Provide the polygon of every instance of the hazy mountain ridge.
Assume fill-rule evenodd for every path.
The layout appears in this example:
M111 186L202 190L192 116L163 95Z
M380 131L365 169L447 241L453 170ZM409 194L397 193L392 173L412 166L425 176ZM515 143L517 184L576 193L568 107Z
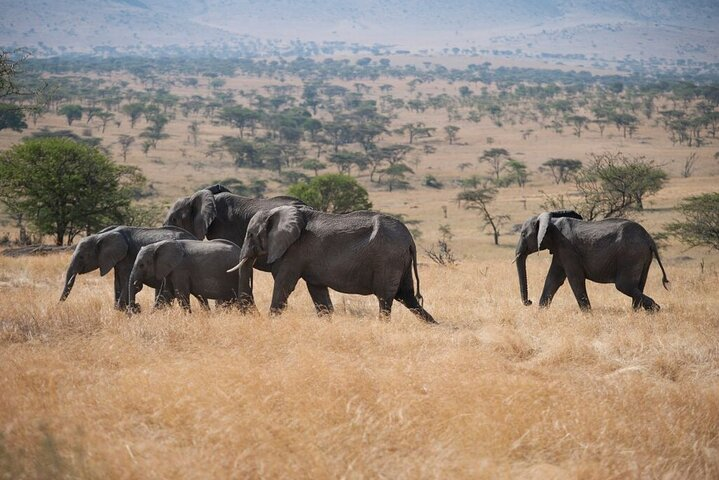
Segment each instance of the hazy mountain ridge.
M376 43L392 44L409 50L453 48L531 48L533 44L541 44L541 38L528 43L513 41L528 35L540 36L549 31L561 32L568 28L573 36L582 36L581 29L586 25L636 24L653 28L693 27L702 31L697 39L689 38L688 43L700 42L713 49L718 42L713 26L719 16L719 3L712 0L660 0L656 2L609 0L599 3L588 0L455 0L451 1L419 0L411 3L398 0L355 0L340 2L328 0L190 0L69 0L60 4L46 0L29 0L22 2L0 1L6 19L0 26L0 46L41 46L40 55L70 51L113 50L139 50L152 47L220 46L262 51L260 40L346 41L369 45ZM548 48L562 51L562 46L548 42ZM661 43L664 35L654 32L655 42ZM512 41L503 45L497 40L501 35ZM625 38L614 38L616 44L627 43Z

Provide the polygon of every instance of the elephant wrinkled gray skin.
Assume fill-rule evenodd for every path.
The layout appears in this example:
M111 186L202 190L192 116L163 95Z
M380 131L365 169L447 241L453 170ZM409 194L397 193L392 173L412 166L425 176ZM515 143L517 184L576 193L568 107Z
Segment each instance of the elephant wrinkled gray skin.
M124 226L111 226L80 241L75 250L66 273L65 285L59 301L64 301L70 293L77 275L87 273L99 268L102 277L114 268L115 307L124 311L128 304L128 281L136 256L142 247L162 240L177 239L196 239L192 234L180 228L172 227L151 228ZM156 288L156 306L161 306L162 301L171 299L167 292L159 292L160 283L149 285Z
M236 263L241 249L235 244L226 240L201 241L197 240L166 240L143 247L137 256L129 280L130 303L134 304L135 297L145 283L150 285L164 282L172 287L172 294L184 309L190 312L190 294L199 299L206 309L206 300L215 299L220 306L238 305L239 275L226 272Z
M659 305L651 298L643 293L652 259L656 257L663 274L662 282L665 290L669 282L659 256L655 242L643 227L635 222L621 219L609 219L598 221L584 221L580 215L573 211L558 211L543 213L524 222L515 253L522 301L526 305L531 305L527 291L526 261L527 255L547 248L553 256L552 261L539 302L541 307L548 307L557 290L567 279L581 309L587 310L591 308L584 281L589 280L599 283L614 283L619 291L632 298L633 309L644 308L651 311L659 310Z
M436 323L432 316L421 307L416 259L416 246L406 226L397 219L373 212L363 211L344 214L333 214L316 211L305 207L283 206L256 213L249 224L236 270L261 259L271 266L274 283L271 307L271 313L279 313L285 308L287 299L301 277L308 285L316 309L319 314L333 312L327 291L328 287L343 293L367 295L374 294L379 300L380 314L389 315L394 299L398 300L420 318L429 323ZM413 269L417 284L417 297L415 293L412 275Z
M254 199L233 194L225 187L221 185L215 185L198 191L191 196L178 199L173 205L167 215L164 224L177 226L185 229L201 240L205 237L209 239L226 239L242 247L250 220L257 212L285 205L299 206L306 206L303 202L295 198L287 196L280 196L267 199ZM313 300L328 302L331 309L331 304L327 288L318 288L309 290ZM269 272L272 268L262 259L258 259L254 266L259 270ZM243 303L252 307L252 292L241 292Z

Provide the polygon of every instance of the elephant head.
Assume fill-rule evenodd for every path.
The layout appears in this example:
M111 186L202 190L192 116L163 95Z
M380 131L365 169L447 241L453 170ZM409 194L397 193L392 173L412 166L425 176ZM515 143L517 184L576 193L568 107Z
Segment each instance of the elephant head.
M522 226L520 233L520 237L516 248L515 255L520 286L520 293L523 304L528 306L533 303L528 298L528 292L526 266L526 260L528 255L544 249L549 249L551 253L553 250L552 235L546 235L551 232L552 224L552 219L567 217L582 220L582 216L572 210L560 210L562 211L544 212L539 215L526 220Z
M69 295L77 275L87 273L99 268L102 276L106 275L116 264L126 257L128 249L128 244L122 234L111 229L88 237L84 239L77 245L66 273L65 285L59 301L64 301Z
M178 242L170 240L155 243L141 248L135 261L129 280L129 305L135 305L135 298L137 293L142 290L144 283L151 281L162 282L181 262L186 253Z
M243 244L240 255L240 263L233 270L240 268L248 261L253 264L258 257L267 256L267 263L271 264L281 258L289 247L298 240L305 226L305 221L301 211L293 206L280 206L267 211L257 212L250 220Z
M191 196L178 199L172 206L165 220L164 225L181 227L191 233L200 240L205 238L209 227L217 215L217 211L213 193L215 191L221 192L227 189L219 190L217 186L212 186L213 190L205 189L198 191Z

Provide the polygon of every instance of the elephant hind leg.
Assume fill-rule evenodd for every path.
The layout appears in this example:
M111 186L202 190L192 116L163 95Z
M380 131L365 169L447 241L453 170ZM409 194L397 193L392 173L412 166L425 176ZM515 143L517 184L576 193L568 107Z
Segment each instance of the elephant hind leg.
M400 302L419 318L427 323L434 324L438 323L420 304L415 294L411 273L411 272L404 274L401 282L400 287L394 298Z
M643 288L631 281L623 280L618 280L615 286L619 291L632 298L632 307L636 310L643 308L648 311L657 311L661 308L653 299L642 292Z
M393 298L390 296L385 296L377 295L379 303L379 314L380 318L384 319L388 319L390 316L393 303Z

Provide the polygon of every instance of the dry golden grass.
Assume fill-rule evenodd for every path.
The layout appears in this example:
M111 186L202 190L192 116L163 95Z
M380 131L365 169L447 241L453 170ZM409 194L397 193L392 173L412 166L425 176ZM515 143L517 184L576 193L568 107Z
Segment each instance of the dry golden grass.
M428 478L566 478L717 478L719 474L719 331L716 269L702 273L696 265L670 265L671 292L662 291L657 266L651 269L647 290L664 308L657 314L634 313L629 300L609 286L589 286L594 312L581 315L567 286L561 290L550 310L521 307L513 268L505 261L466 261L455 268L423 265L420 272L427 308L443 324L427 327L399 305L388 322L376 319L376 301L370 297L334 295L338 312L330 319L317 319L303 285L291 296L289 312L277 319L266 316L271 278L259 273L256 289L261 315L244 317L233 311L184 314L176 307L129 318L111 308L112 282L95 273L80 277L70 298L63 305L57 302L68 255L0 260L0 470L9 478L278 478ZM547 255L530 260L530 292L536 297L549 261ZM143 307L149 312L150 294L142 292Z

